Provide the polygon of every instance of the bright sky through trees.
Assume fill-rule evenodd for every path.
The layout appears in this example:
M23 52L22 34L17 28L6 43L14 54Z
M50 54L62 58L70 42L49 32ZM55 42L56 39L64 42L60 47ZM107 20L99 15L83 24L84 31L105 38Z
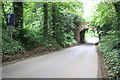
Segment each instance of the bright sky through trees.
M90 0L86 0L88 1L83 1L84 12L83 17L88 21L92 20L92 15L95 10L96 7L94 6L100 2L100 0L96 1Z

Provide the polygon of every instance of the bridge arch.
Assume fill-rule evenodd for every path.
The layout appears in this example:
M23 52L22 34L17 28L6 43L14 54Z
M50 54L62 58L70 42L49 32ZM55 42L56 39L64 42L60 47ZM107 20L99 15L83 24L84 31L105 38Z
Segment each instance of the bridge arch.
M79 36L80 36L80 43L87 43L87 41L85 40L85 35L87 31L90 30L90 29L94 31L94 35L95 35L95 31L97 32L97 28L93 26L89 26L89 27L84 27L80 30ZM96 38L97 39L96 42L94 41L95 43L98 43L99 40L98 38ZM94 38L95 39L95 38ZM92 39L91 39L92 40ZM91 42L92 42L92 41Z

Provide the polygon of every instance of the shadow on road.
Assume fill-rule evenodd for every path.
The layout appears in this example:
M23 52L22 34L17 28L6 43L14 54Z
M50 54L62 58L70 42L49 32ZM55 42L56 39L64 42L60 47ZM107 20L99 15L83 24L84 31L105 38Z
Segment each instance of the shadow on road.
M89 43L85 42L84 44L91 45L98 45L98 43Z

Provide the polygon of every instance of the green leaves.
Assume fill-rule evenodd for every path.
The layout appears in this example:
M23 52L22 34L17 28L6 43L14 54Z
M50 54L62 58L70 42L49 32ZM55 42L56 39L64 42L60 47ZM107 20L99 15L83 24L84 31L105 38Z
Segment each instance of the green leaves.
M23 7L21 10L23 11L23 15L20 16L23 16L23 27L21 26L19 26L15 32L14 31L13 36L14 42L12 46L14 47L10 48L10 35L8 35L6 31L3 41L5 45L3 45L4 51L3 53L13 53L17 51L22 50L23 47L28 49L33 48L40 45L45 46L48 48L51 47L68 46L73 45L71 44L76 44L77 42L74 38L74 34L73 32L78 25L82 20L81 14L83 13L81 12L79 12L78 9L82 9L82 3L76 2L24 2L23 4L22 2ZM9 13L10 12L14 11L13 7L14 9L15 7L18 14L21 13L17 10L18 6L21 6L17 3L13 5L13 3L4 3L5 5L5 12ZM22 35L22 39L21 41L19 37L21 33ZM43 4L47 4L47 8L45 5ZM18 22L20 21L17 18ZM17 25L20 23L16 23ZM19 5L17 6L15 5ZM46 24L46 28L45 26ZM19 30L21 31L18 31ZM24 44L21 44L22 43Z
M94 13L93 19L91 25L99 26L100 30L99 32L100 34L101 39L100 42L100 50L104 57L105 64L106 64L105 68L107 68L109 77L113 79L117 79L120 78L119 73L120 75L120 66L119 68L120 64L120 55L119 51L120 49L119 45L120 41L119 36L120 32L118 32L118 28L119 30L118 26L119 22L118 21L118 16L116 12L115 8L112 2L103 2L99 4L98 3L97 8L95 14Z
M116 78L117 79L119 75L120 66L119 68L120 64L120 60L119 57L120 59L119 52L119 48L115 47L116 46L118 41L118 37L113 34L116 34L116 32L109 31L108 33L110 34L101 38L103 39L100 40L100 50L102 54L103 52L104 59L106 66L105 68L109 69L108 70L109 77L114 78Z
M6 54L10 53L9 54L22 51L25 50L21 43L20 42L13 39L12 38L12 42L11 44L11 39L8 33L3 29L2 33L3 31L2 35L3 33L2 38L2 50L3 54L4 54L8 53Z

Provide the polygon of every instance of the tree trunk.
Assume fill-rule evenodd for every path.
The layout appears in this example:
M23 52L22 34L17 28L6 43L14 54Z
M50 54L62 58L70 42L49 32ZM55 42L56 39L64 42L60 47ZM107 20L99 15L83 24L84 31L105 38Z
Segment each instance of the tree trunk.
M119 28L120 22L120 1L118 2L116 2L113 4L115 8L117 15L118 19L117 23L118 22L116 29L118 31L120 31L120 26Z
M23 27L23 2L13 2L14 11L15 15L15 27L18 28L22 29Z
M3 21L2 20L3 24L2 22L2 28L6 29L5 28L5 26L4 22L6 19L6 15L4 7L4 3L2 3L2 9L4 17L5 18L1 17Z
M57 20L56 13L56 4L54 3L52 3L52 26L53 34L53 38L57 39L56 38L56 18Z
M17 31L17 33L20 33L15 37L19 39L24 43L25 43L25 41L23 29L23 2L13 2L13 6L15 15L15 28Z
M48 33L48 3L44 3L43 6L44 19L44 23L43 32L44 37L46 37Z
M21 2L13 2L14 11L15 15L15 27L20 33L21 34L22 34L23 24L23 3Z
M58 21L57 19L58 17L57 4L56 3L52 3L52 27L53 35L52 35L55 40L56 40L58 44L62 45L61 41L59 40L59 36L56 34L59 34L60 27L58 31L58 28L56 24Z
M119 39L120 35L120 1L118 2L117 2L113 4L115 8L117 15L118 19L117 23L118 23L116 27L117 35L116 33L117 37L118 35L119 41L117 45L117 48L120 49L119 45L120 47L120 37ZM120 53L119 56L120 58ZM120 71L119 72L120 74Z

